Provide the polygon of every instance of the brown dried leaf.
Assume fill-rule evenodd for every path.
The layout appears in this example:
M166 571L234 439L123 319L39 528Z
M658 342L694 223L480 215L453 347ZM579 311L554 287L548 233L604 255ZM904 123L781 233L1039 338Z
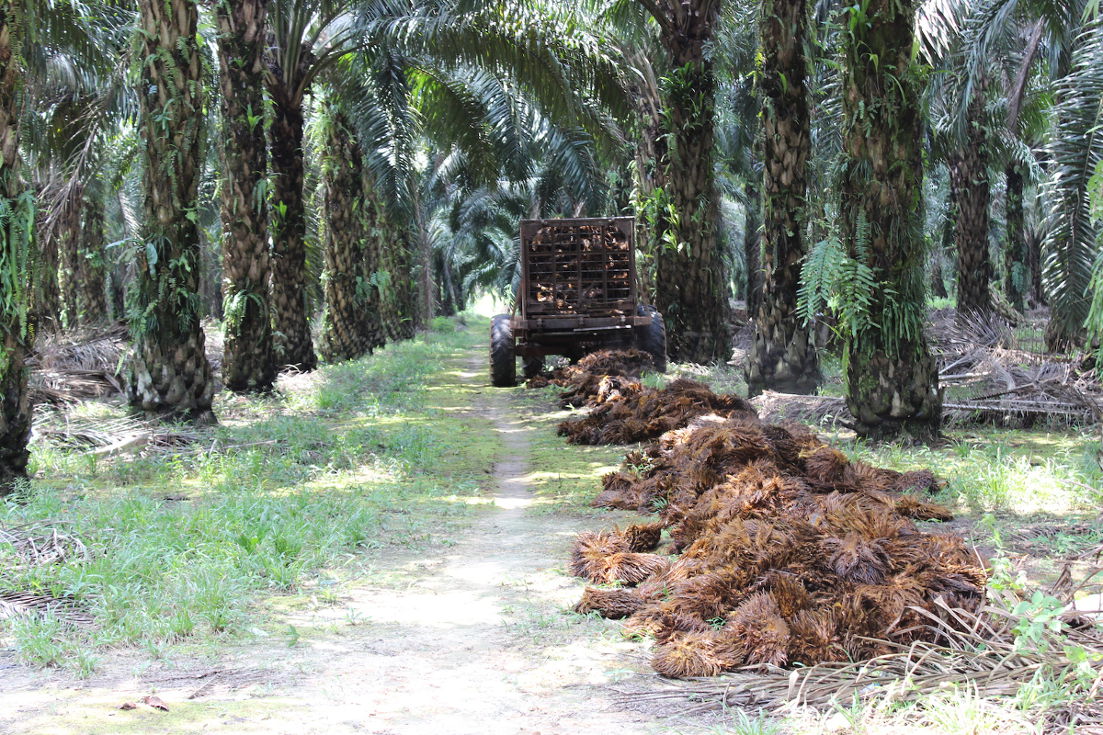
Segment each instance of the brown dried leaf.
M166 712L169 711L169 707L158 697L154 695L148 695L139 701L155 709Z

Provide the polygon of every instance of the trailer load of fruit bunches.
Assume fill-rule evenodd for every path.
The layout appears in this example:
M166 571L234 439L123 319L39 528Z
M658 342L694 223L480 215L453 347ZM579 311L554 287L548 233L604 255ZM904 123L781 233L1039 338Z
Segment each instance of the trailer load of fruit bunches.
M631 244L616 226L609 224L581 224L569 222L546 224L524 245L528 266L528 299L557 313L586 313L592 315L622 314L625 310L619 303L631 297Z

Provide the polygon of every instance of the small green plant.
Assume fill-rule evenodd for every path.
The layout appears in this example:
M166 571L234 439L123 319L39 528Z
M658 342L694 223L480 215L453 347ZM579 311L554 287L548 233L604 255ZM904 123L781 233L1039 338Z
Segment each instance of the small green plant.
M1017 603L1011 613L1019 617L1019 621L1014 627L1016 651L1035 650L1044 650L1049 644L1050 635L1060 635L1065 625L1059 616L1065 607L1061 601L1037 589L1029 600L1023 600Z

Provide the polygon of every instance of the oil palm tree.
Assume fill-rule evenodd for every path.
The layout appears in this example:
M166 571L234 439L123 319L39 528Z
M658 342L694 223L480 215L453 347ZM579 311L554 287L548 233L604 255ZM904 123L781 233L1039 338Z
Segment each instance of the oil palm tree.
M321 179L323 206L323 240L325 269L323 273L326 307L323 317L320 350L323 358L329 362L353 359L367 353L383 343L378 293L370 278L378 270L379 239L372 231L376 224L377 200L365 195L365 156L353 127L345 114L332 98L327 99L313 125L313 133L322 143Z
M269 300L270 263L268 249L267 154L265 145L263 84L265 77L264 55L268 0L220 0L215 9L218 27L219 80L222 130L221 149L223 176L221 187L222 256L224 300L224 350L221 373L226 387L234 392L267 392L275 380Z
M344 56L361 47L364 41L356 34L353 22L354 1L326 2L322 0L272 0L269 9L269 25L271 40L267 62L266 82L272 106L272 119L269 131L272 183L272 274L271 301L274 326L274 351L277 364L308 370L315 368L317 360L311 339L305 277L306 249L306 218L304 184L304 105L318 76Z
M79 221L73 246L64 250L65 258L62 263L64 308L66 320L77 325L94 325L108 320L106 272L107 259L105 248L108 241L106 235L103 208L103 181L97 177L90 177L88 185L80 187Z
M18 479L25 476L28 459L27 442L31 427L31 411L26 386L27 376L26 357L31 347L34 331L32 321L32 298L34 282L33 238L35 223L35 201L33 191L25 184L20 167L19 136L25 77L21 64L26 18L22 0L1 0L0 5L0 341L0 470L0 496L10 493Z
M133 343L127 390L130 402L148 412L178 416L202 422L213 421L211 371L204 352L204 335L200 322L198 288L200 244L197 216L206 84L203 60L197 40L198 10L194 0L141 0L139 21L140 57L142 62L139 104L144 153L143 243L137 254L138 275L131 298L130 321Z
M921 198L923 174L920 145L922 129L920 68L913 56L915 3L872 0L846 9L842 95L844 115L844 160L839 183L843 245L864 279L864 317L853 322L846 335L845 351L848 388L847 403L861 435L887 437L905 432L917 438L931 438L939 433L940 403L935 366L923 334L925 299Z
M764 0L760 16L762 63L759 86L762 97L763 225L763 279L762 302L754 316L754 344L747 370L748 385L751 396L767 389L796 393L813 393L820 381L819 363L812 332L799 316L797 301L802 263L806 250L804 242L808 219L807 196L807 172L811 131L807 90L805 82L807 62L804 51L807 10L804 0Z
M655 208L655 306L664 314L669 336L668 350L672 359L705 362L729 358L730 352L730 312L724 262L717 236L719 221L719 201L714 172L716 78L712 59L707 51L716 31L721 3L717 0L635 0L657 26L658 40L670 64L660 81L661 111L660 141L655 146L654 186L662 201Z

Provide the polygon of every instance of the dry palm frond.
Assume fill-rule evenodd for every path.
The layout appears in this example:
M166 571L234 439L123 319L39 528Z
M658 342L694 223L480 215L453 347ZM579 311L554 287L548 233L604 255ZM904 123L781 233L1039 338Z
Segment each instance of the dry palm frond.
M87 626L93 624L93 619L75 599L22 591L0 591L0 617L43 616L50 616L64 623L81 626Z
M41 522L5 529L0 527L0 550L5 543L10 546L16 558L28 567L55 563L62 563L69 560L90 558L89 552L82 541L77 537L59 530L58 524Z
M178 450L196 443L205 435L193 426L177 426L167 425L155 419L130 416L114 418L73 418L65 412L41 407L35 413L32 441L41 441L72 450L81 450L98 455L110 455L125 451L141 450L146 453Z
M125 326L115 325L106 328L48 335L38 341L35 352L28 361L32 370L29 380L29 388L33 403L70 404L84 399L104 397L121 393L124 387L119 367L127 346L127 331Z

